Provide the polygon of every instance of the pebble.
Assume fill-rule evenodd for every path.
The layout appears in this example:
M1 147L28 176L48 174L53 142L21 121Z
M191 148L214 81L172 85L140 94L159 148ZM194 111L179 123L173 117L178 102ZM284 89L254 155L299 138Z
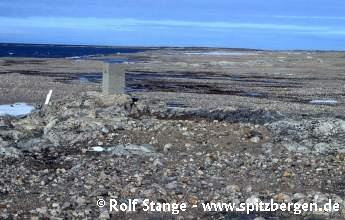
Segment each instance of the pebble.
M225 189L225 191L230 193L239 192L240 191L240 187L237 185L228 185Z
M306 196L302 193L296 193L293 195L293 199L298 200L304 199Z
M252 196L246 199L246 203L249 204L256 204L260 202L261 201L256 195L252 195Z
M272 198L276 201L281 202L289 202L290 200L290 196L287 196L289 195L282 193L280 193L276 195Z
M253 143L259 143L260 142L260 138L256 136L252 137L251 136L250 141Z
M164 152L168 152L172 147L172 144L168 143L169 144L165 144L163 150Z
M167 189L172 190L177 188L177 182L173 181L175 182L168 183L166 186Z

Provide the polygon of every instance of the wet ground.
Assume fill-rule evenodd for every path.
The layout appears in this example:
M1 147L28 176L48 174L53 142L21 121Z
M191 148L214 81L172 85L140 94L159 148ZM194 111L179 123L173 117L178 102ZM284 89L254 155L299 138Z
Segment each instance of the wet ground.
M1 73L0 91L5 95L0 98L0 103L26 102L31 103L42 103L49 89L54 89L53 97L57 98L90 90L100 90L102 75L102 62L111 62L116 63L129 62L126 78L126 91L139 98L154 98L171 103L179 103L178 106L204 107L238 105L277 109L291 113L298 111L305 113L326 114L340 114L339 110L344 106L345 89L344 85L345 79L343 72L345 53L293 52L234 51L217 49L213 50L186 50L163 49L161 50L141 52L136 54L126 54L114 56L93 57L86 59L60 59L6 58L0 59Z

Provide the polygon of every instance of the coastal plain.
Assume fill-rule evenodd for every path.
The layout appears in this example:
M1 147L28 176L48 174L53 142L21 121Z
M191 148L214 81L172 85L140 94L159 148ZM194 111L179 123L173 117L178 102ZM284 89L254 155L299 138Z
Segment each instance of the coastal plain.
M272 51L194 48L157 48L136 53L80 58L49 59L45 58L0 58L0 104L23 102L35 105L36 109L29 115L18 117L0 116L0 218L16 219L87 219L255 219L344 219L345 215L345 123L344 112L345 52L291 51ZM256 201L267 202L271 199L280 203L316 203L324 206L329 200L340 205L340 210L305 212L297 215L293 212L252 212L248 215L243 212L204 212L199 205L204 202L231 202L237 204ZM111 212L105 207L99 208L96 203L100 199L107 201L112 198L124 202L133 199L156 201L162 203L184 203L199 206L178 214L137 212L133 213ZM106 95L101 94L102 69L104 62L126 62L126 94ZM42 106L46 95L51 88L53 92L51 104Z
M285 52L220 50L202 49L177 49L170 49L150 50L133 54L125 54L114 56L93 57L89 59L1 58L0 63L0 71L1 77L0 88L1 94L0 103L6 104L16 102L43 103L48 90L53 89L53 98L60 98L86 91L100 91L103 61L122 60L134 61L129 64L127 70L127 92L136 96L146 99L156 99L168 102L176 102L190 107L239 106L246 106L266 108L292 113L341 114L344 107L345 88L344 63L345 53L337 52L317 52L289 51Z

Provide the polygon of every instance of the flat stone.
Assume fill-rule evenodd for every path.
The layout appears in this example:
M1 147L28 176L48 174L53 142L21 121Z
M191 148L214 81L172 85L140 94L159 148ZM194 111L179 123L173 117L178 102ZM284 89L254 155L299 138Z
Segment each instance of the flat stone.
M129 145L118 145L113 147L107 148L107 150L106 151L111 153L112 155L119 156L137 155L148 156L152 156L157 155L157 154L154 148L150 145L145 144L143 145L127 144Z

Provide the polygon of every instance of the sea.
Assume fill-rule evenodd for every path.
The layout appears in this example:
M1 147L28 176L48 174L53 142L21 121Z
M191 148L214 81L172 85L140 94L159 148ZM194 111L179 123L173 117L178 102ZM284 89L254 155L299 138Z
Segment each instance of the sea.
M0 57L21 57L44 58L83 58L92 56L103 55L117 54L126 53L135 53L144 51L149 49L147 48L121 47L103 46L91 46L69 45L64 45L42 44L26 44L4 43L0 43Z

